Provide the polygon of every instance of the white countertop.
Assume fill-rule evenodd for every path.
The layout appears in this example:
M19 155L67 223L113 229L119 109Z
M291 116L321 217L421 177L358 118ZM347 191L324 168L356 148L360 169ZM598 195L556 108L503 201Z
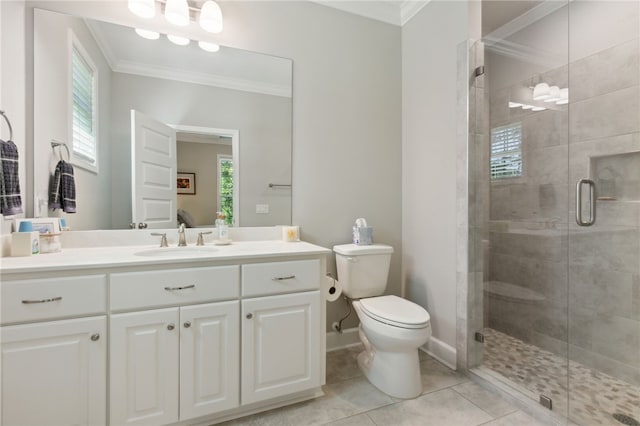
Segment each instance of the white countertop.
M119 246L88 248L63 248L61 252L55 253L48 253L22 257L0 257L0 273L5 274L59 271L70 269L80 269L103 268L175 264L212 261L239 261L251 259L327 254L331 253L330 249L304 242L286 242L278 240L268 240L266 241L246 241L234 242L228 245L217 246L211 243L204 244L207 250L215 248L213 252L199 252L184 256L180 254L155 257L140 256L135 253L151 250L162 250L157 245ZM187 249L197 247L191 244ZM177 251L173 246L170 251Z

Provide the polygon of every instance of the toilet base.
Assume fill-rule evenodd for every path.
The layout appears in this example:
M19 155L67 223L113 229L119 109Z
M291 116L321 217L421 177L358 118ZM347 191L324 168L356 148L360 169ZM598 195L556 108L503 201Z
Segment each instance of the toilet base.
M357 358L358 366L369 381L381 391L393 397L405 399L411 399L420 396L423 390L422 385L419 363L418 350L416 349L406 352L382 352L373 348L368 342L363 342L365 345L365 350L359 354Z

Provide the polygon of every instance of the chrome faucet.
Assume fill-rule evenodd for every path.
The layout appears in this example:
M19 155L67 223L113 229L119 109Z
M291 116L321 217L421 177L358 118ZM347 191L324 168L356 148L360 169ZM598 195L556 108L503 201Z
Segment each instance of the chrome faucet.
M178 230L179 238L178 246L180 247L184 247L187 246L185 234L185 224L183 223L182 222L179 226Z

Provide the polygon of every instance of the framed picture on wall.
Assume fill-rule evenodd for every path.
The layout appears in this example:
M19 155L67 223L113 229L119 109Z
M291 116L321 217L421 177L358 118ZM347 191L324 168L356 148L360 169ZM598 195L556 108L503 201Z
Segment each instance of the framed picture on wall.
M177 172L177 194L185 194L196 195L196 190L195 173L189 173Z

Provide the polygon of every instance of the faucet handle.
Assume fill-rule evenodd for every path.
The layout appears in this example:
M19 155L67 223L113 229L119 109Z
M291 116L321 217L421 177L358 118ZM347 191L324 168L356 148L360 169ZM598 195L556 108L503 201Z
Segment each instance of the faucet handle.
M213 231L210 231L206 232L202 232L198 233L197 241L196 245L199 246L204 246L203 234L204 235L213 233L211 232Z
M178 227L179 232L184 232L185 228L185 224L184 223L180 223Z
M152 233L149 235L156 236L161 236L160 247L168 247L167 236L166 238L166 233Z

